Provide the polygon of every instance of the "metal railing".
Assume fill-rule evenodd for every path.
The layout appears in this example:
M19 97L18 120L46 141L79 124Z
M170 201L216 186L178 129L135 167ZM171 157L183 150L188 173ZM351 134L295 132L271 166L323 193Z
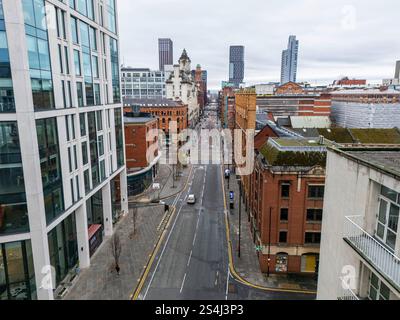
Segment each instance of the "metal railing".
M348 216L346 219L344 231L344 238L349 245L353 247L363 258L374 266L378 270L389 280L399 288L400 288L400 258L398 257L381 243L362 228L363 224L363 216Z
M356 301L360 300L360 299L354 291L349 287L344 284L342 284L342 287L340 297L338 297L338 300L351 301Z

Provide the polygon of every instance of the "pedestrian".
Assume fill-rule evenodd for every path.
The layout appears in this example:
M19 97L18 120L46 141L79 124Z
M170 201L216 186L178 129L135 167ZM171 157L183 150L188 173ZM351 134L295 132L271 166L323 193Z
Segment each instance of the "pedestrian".
M115 268L118 276L120 275L120 268L118 264L117 263Z

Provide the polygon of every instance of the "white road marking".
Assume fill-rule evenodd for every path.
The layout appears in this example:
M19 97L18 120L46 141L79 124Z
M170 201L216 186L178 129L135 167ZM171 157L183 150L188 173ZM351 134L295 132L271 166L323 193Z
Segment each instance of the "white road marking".
M180 291L181 294L182 292L185 281L186 277L186 273L185 273L182 283Z
M156 267L153 273L144 295L143 300L145 300L151 285L154 279L156 273L165 251L168 244L171 236L175 227L181 212L182 208L183 208L183 204L182 204L176 216L173 224L169 234L165 243L162 251L160 256L159 257ZM176 200L178 200L183 195L180 195Z
M196 239L197 235L197 231L196 231L193 241L193 246L194 246Z
M191 252L188 260L187 267L189 267L191 260L193 252L193 249Z
M227 278L226 289L226 293L225 300L228 300L228 296L229 284L230 274L229 265L228 263Z

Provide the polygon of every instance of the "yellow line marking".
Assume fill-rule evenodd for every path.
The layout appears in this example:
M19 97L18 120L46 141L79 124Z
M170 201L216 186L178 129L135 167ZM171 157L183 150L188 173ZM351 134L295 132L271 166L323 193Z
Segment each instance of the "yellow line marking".
M169 228L170 224L173 219L172 219L176 212L176 206L173 206L173 211L169 216L168 223L158 240L157 243L154 247L153 251L149 260L147 264L148 265L143 268L145 269L143 274L140 279L139 283L136 288L133 294L130 295L130 299L133 300L137 300L140 293L147 279L149 273L154 262L156 256L160 248L164 238L166 234L167 229ZM181 190L177 199L179 199L182 194L186 189L188 185L189 179L193 171L193 167L191 167L189 173L188 178L183 189Z
M223 169L221 164L221 177L224 202L224 210L226 229L226 235L228 246L229 268L232 275L238 281L247 286L266 291L275 292L288 292L292 293L313 294L317 293L314 291L286 289L271 288L253 284L249 282L242 277L236 272L233 260L233 254L232 243L230 237L230 228L228 218L229 211L228 213L224 182Z

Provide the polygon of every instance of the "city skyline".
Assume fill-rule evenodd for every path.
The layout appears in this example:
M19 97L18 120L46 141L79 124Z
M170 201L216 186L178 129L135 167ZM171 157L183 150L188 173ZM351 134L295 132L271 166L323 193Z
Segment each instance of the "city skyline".
M168 14L179 10L181 2L177 0L170 2L138 0L133 3L129 1L120 1L119 5L121 40L121 58L130 66L158 68L157 39L163 37L173 38L175 49L179 54L184 47L191 53L192 62L200 64L209 71L209 88L214 90L220 87L221 79L226 79L229 72L229 46L239 43L246 47L246 76L244 81L248 84L280 80L280 66L282 49L287 46L287 36L294 33L301 41L301 60L298 65L299 81L329 83L342 76L353 78L364 78L377 82L385 78L392 78L396 59L399 61L400 43L392 41L399 33L396 27L396 7L398 2L389 0L385 5L371 1L339 1L328 5L319 1L294 2L290 1L284 4L277 1L264 2L253 0L248 3L239 3L231 8L231 14L227 17L219 9L231 5L226 1L213 2L207 1L201 6L185 2L188 13L176 21L171 21ZM133 12L140 20L151 15L157 22L144 32L132 34L129 27ZM245 25L237 24L237 16L247 21ZM191 35L190 29L196 30L196 38ZM180 57L174 56L174 64ZM381 32L382 26L385 26L385 32ZM195 27L201 22L202 28ZM250 12L248 8L258 8ZM157 6L157 11L151 11Z

